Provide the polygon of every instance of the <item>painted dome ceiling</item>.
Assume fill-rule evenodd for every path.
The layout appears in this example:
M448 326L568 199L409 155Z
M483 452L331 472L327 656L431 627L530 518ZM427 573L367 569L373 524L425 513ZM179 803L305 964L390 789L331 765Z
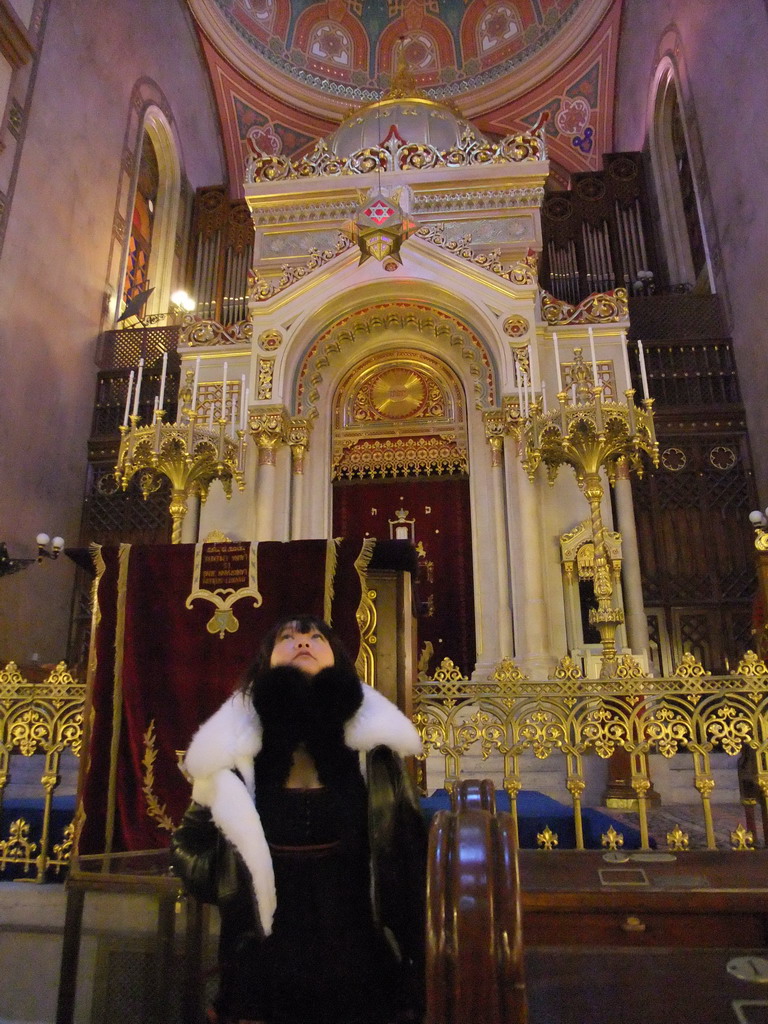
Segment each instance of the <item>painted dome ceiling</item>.
M434 101L448 103L484 132L506 135L532 125L547 110L551 116L547 130L551 140L561 137L563 154L550 149L550 156L569 170L593 170L598 153L605 150L612 123L613 82L621 0L312 0L187 0L199 28L225 130L230 169L247 155L249 142L260 150L294 156L309 149L321 137L329 136L350 113L387 93L397 68L404 65L419 91Z
M319 3L314 0L208 0L208 15L220 19L221 27L237 35L251 52L293 81L336 97L358 102L372 101L387 86L401 53L418 84L436 98L460 96L498 80L530 60L569 30L578 14L595 6L593 0L329 0Z

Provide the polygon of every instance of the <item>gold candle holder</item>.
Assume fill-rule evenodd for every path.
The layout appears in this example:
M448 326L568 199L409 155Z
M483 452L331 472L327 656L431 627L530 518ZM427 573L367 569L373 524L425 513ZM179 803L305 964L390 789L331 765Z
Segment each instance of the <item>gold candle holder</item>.
M233 479L240 490L244 490L245 430L227 433L228 422L223 415L211 425L198 423L198 414L191 406L191 374L188 370L186 383L179 393L179 404L182 410L175 423L165 423L163 410L154 412L153 423L141 426L139 415L130 415L128 424L120 427L121 436L115 476L124 491L135 474L139 474L139 485L145 499L159 487L163 476L170 480L172 489L169 511L173 522L172 543L179 543L190 496L197 494L204 503L213 480L221 480L227 499L231 497Z
M594 584L597 608L591 610L589 620L600 632L602 648L601 679L614 677L618 668L615 634L624 617L621 609L613 605L613 584L606 544L601 504L605 492L600 471L604 468L612 485L615 480L617 463L624 458L630 469L642 475L642 453L648 455L657 467L659 459L654 423L652 398L643 399L641 407L635 404L633 388L624 392L626 403L603 399L603 384L594 382L584 361L581 348L575 348L571 387L558 392L558 408L543 414L541 400L531 402L529 416L519 423L523 464L531 480L541 463L547 467L549 483L553 484L562 465L570 465L589 505L594 547Z

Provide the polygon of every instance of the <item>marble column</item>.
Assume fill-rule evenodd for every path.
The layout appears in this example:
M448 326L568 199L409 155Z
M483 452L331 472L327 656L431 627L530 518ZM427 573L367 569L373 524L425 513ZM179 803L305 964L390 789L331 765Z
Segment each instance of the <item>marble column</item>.
M306 418L294 417L291 421L288 440L291 450L291 467L292 471L291 486L291 516L290 535L291 539L301 539L303 531L304 495L304 471L307 455L311 422Z
M536 483L529 480L518 453L513 462L517 494L520 534L520 548L519 555L522 566L521 577L523 600L519 603L524 613L522 626L524 642L521 660L527 674L533 677L546 678L554 660L547 650L547 622L543 564L539 531L539 520L540 510L536 490Z
M514 632L512 626L509 571L510 555L506 524L504 497L504 446L505 424L502 410L492 410L484 414L486 435L491 449L491 475L494 529L496 542L497 558L498 643L499 647L499 658L514 657Z
M252 409L249 420L249 428L258 449L258 463L256 487L255 528L255 540L262 541L275 539L277 535L275 528L275 501L277 468L276 461L277 449L288 440L289 419L282 405Z
M182 525L181 538L181 543L197 543L198 539L201 501L199 494L191 494L188 499L187 504L187 512Z
M625 608L625 621L629 646L634 654L650 653L648 627L644 604L637 533L628 463L626 459L620 459L617 465L615 492L618 526L622 539L623 588Z

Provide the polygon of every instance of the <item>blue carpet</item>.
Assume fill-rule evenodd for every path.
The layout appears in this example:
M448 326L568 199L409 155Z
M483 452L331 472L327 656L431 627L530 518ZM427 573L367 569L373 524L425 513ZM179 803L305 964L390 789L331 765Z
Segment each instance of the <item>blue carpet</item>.
M22 817L30 826L28 841L34 843L40 843L42 828L43 800L39 798L9 798L3 801L0 817L0 839L9 839L11 823ZM50 848L63 841L64 831L74 818L76 800L75 796L58 796L54 793L50 825ZM35 877L36 871L34 866L25 871L23 867L9 862L2 872L2 880ZM47 881L64 881L65 872L56 873L52 868L47 874Z
M521 848L538 848L536 836L547 826L558 836L558 848L565 849L575 848L576 842L572 807L561 803L539 792L522 790L517 797L518 828ZM638 830L597 810L586 808L581 810L585 847L591 849L602 849L601 837L611 826L624 837L623 849L638 849L640 845L640 834ZM446 789L436 789L432 795L421 799L422 807L428 822L438 810L450 810L450 797ZM496 791L496 805L498 811L507 812L511 809L509 795L504 791Z

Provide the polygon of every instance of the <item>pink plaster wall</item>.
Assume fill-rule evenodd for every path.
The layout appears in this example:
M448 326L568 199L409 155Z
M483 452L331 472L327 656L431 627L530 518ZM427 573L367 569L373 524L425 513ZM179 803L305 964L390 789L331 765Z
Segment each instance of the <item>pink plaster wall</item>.
M680 69L684 107L695 111L695 129L701 142L697 172L719 291L730 321L762 505L768 503L768 325L766 318L766 294L768 278L768 204L765 197L768 186L768 4L763 0L624 0L617 80L615 151L645 148L654 73L663 54L662 39L672 30L678 35L679 48L671 54Z
M192 23L182 0L58 0L51 4L0 267L0 538L7 542L12 555L33 555L36 532L59 532L74 543L78 532L96 373L94 362L131 92L140 77L152 78L166 98L176 130L183 172L193 188L224 181L223 158L211 93ZM74 567L64 558L0 580L0 660L26 661L34 652L47 662L64 657Z

